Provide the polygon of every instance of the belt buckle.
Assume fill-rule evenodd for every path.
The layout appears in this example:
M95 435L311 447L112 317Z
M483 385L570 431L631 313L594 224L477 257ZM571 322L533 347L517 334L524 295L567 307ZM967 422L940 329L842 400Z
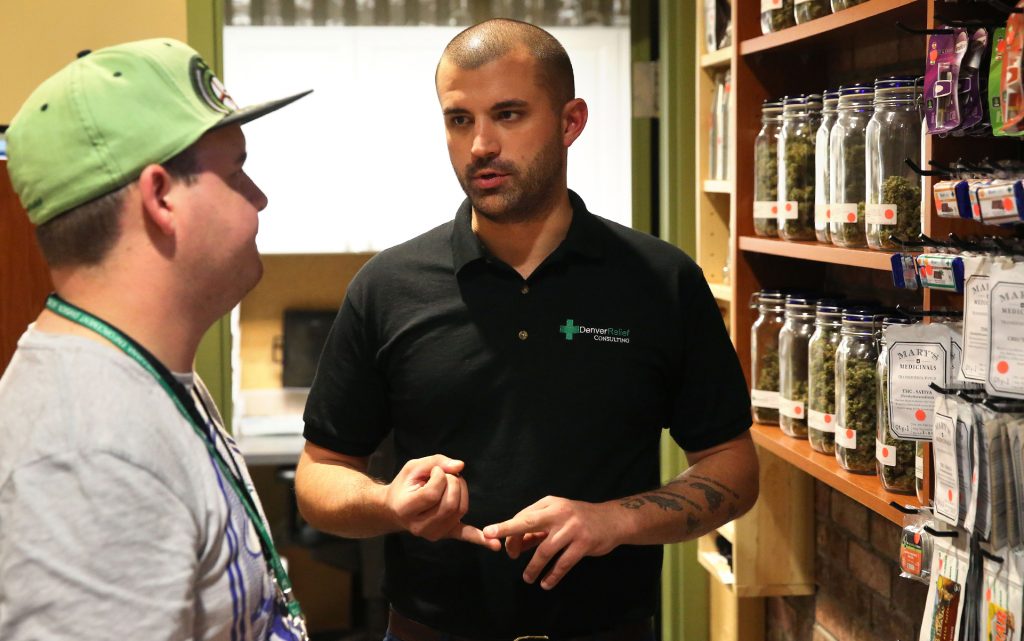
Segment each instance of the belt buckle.
M517 637L512 641L550 641L550 637L546 635L525 635Z

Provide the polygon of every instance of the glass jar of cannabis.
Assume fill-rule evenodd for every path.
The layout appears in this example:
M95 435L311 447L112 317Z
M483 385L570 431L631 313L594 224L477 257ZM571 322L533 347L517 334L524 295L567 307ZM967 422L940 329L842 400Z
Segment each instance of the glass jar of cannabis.
M784 324L785 300L783 293L777 290L761 290L752 297L752 307L757 309L759 315L751 327L751 369L752 387L751 396L754 422L770 424L778 424L779 418L778 408L779 396L779 334Z
M778 188L778 172L777 149L779 135L782 123L783 106L781 101L766 101L762 104L762 126L755 140L754 147L754 197L753 212L755 233L759 236L777 237L778 233L777 214Z
M784 320L784 325L779 333L779 364L780 378L779 425L783 432L789 436L797 438L806 438L808 433L807 420L808 364L808 342L814 330L816 307L816 299L805 295L791 295L786 297Z
M889 240L891 234L903 239L916 239L921 231L921 180L905 162L909 157L920 167L921 125L921 92L914 77L891 77L874 81L874 113L866 129L867 165L867 196L865 212L867 243L872 249L895 249L897 244Z
M815 235L818 242L825 243L831 243L829 220L830 213L829 205L830 201L829 170L829 134L837 119L838 91L827 91L824 95L822 117L815 138Z
M844 314L839 345L836 355L836 368L835 372L837 421L835 437L835 455L840 466L850 472L872 474L876 472L875 459L877 377L876 368L878 354L877 337L878 329L874 314L858 312Z
M779 236L786 240L811 240L815 239L814 220L814 176L815 136L821 113L821 96L795 96L784 98L783 121L778 140L778 214Z
M843 309L838 302L825 300L817 303L815 315L814 331L808 342L808 399L807 404L808 438L812 449L820 453L835 454L834 435L836 422L835 409L835 367L836 353L840 339Z
M831 0L831 4L833 12L837 12L857 5L867 1L868 0Z
M795 25L794 6L794 0L761 0L761 11L760 18L762 34L766 34L776 32Z
M830 231L832 242L836 245L846 247L862 247L866 245L864 212L866 192L865 186L866 168L865 136L867 125L873 114L873 91L871 86L866 84L841 86L836 122L830 132L829 172L830 176Z
M890 430L889 416L890 404L888 384L889 372L888 343L885 336L886 329L895 325L913 324L913 320L907 317L895 316L884 318L876 371L877 377L877 426L876 467L884 488L888 491L898 493L911 494L915 493L915 460L916 442L897 438Z
M802 24L811 20L825 16L832 12L830 5L829 0L795 0L794 5L794 15L796 24Z

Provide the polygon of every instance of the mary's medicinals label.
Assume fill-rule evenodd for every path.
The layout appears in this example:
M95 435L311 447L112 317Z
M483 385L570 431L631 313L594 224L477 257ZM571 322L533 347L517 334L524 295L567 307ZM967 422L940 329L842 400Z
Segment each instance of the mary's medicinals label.
M959 521L959 490L956 449L956 403L946 395L937 395L934 402L933 447L933 458L935 469L935 482L933 499L935 516L956 527Z
M778 391L771 391L751 389L751 404L756 407L771 409L778 409L780 397Z
M1008 268L1003 264L993 266L990 274L992 279L989 297L990 335L988 374L985 384L987 391L992 394L1024 399L1024 263L1016 263Z
M799 218L799 203L796 201L785 201L783 202L779 202L778 217L779 220L795 220Z
M963 351L960 369L961 376L964 380L980 383L984 382L988 371L989 331L989 291L990 285L989 270L992 264L992 258L977 256L964 256L964 279Z
M825 433L832 433L835 431L836 419L834 414L822 412L807 408L808 427L812 428Z
M888 378L889 413L890 429L898 439L930 440L933 416L934 394L930 386L933 382L942 387L948 387L950 348L949 328L936 324L925 325L891 326L886 328L884 340L888 346L889 371Z
M755 219L776 218L778 217L779 207L779 203L775 201L755 201L753 204L753 216Z
M784 398L780 396L778 409L781 414L787 417L794 419L801 420L806 418L806 409L805 404L799 401Z
M895 225L897 221L898 207L894 204L867 204L865 208L865 220L867 224L890 225Z

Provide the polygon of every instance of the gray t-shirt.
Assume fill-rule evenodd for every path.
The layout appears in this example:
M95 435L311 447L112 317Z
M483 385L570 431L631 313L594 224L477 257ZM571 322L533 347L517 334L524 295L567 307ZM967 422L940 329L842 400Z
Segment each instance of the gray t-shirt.
M81 337L40 332L30 327L19 341L18 350L0 382L0 638L5 641L78 639L221 640L275 639L274 590L256 532L233 491L214 466L206 446L151 375L122 352ZM219 449L234 458L248 486L251 482L235 443L225 433ZM216 424L205 427L223 432L214 404L198 379L195 386ZM191 384L190 375L178 379Z

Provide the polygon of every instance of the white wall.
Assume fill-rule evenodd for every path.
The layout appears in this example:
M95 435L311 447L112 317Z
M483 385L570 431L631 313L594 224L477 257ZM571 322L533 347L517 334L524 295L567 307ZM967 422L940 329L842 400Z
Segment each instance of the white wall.
M375 251L392 246L450 219L464 197L451 168L432 77L440 52L460 28L432 27L225 27L224 34L225 85L238 104L246 105L312 88L314 93L284 110L245 126L249 152L248 171L269 196L270 204L262 217L258 244L264 253L323 253ZM569 151L569 186L580 194L593 212L627 225L631 224L629 34L624 26L550 29L566 48L575 66L577 93L590 105L590 120L582 136Z

